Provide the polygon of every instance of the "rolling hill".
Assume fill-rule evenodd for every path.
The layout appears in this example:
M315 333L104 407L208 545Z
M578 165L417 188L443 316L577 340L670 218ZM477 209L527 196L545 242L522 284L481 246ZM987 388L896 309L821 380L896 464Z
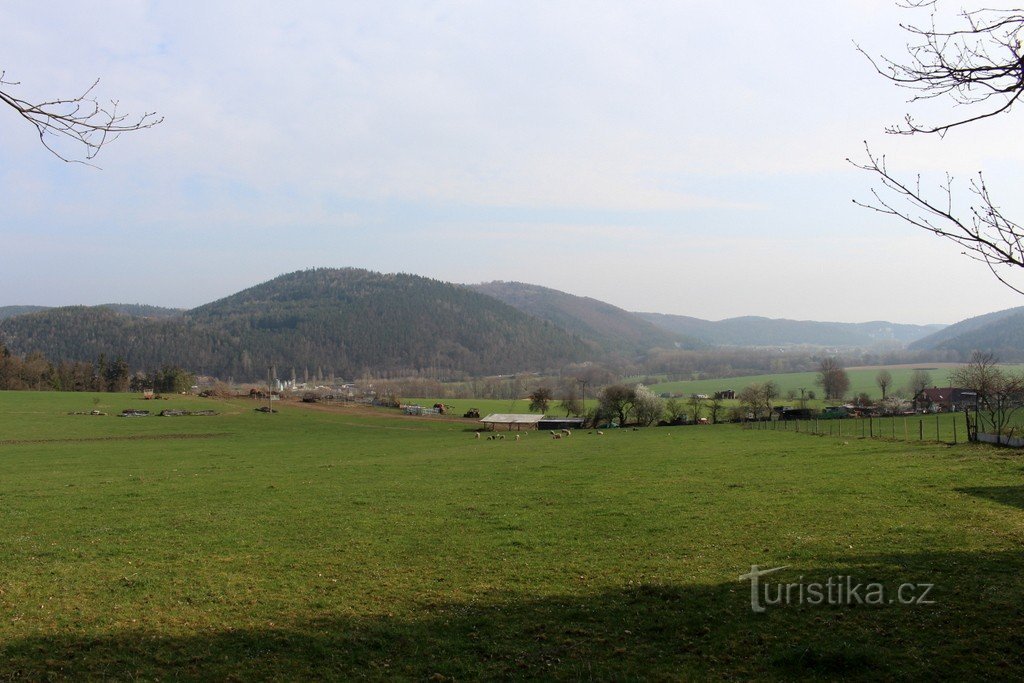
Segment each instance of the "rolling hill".
M471 289L495 298L527 314L550 322L583 339L591 342L606 352L630 356L640 355L654 348L705 348L707 344L696 339L660 328L636 314L589 297L581 297L557 290L525 283L494 281L486 283L470 285Z
M460 371L475 374L506 373L529 369L547 369L594 356L595 348L553 324L529 316L497 300L463 286L406 274L388 275L350 268L307 270L284 275L225 298L168 318L139 317L104 307L70 307L46 309L0 321L0 337L15 353L41 352L49 358L63 360L93 360L101 353L110 357L123 356L133 368L151 369L164 364L178 365L206 374L247 379L265 376L267 365L276 364L282 377L289 368L353 377L365 371L403 373Z
M135 317L162 319L181 316L185 312L184 309L170 308L141 304L125 304L113 303L111 304L102 304L90 308L105 308L116 312ZM0 306L0 320L30 313L51 310L56 307L27 305Z
M910 325L879 321L860 323L850 323L803 321L750 316L713 321L685 316L654 313L637 313L640 317L670 332L696 338L708 344L735 346L764 346L807 345L831 347L869 347L886 343L907 344L942 329L943 325Z
M909 348L913 350L949 350L958 352L964 360L975 350L989 351L995 353L1002 361L1016 361L1024 359L1024 307L1016 307L967 319L945 328L914 342Z

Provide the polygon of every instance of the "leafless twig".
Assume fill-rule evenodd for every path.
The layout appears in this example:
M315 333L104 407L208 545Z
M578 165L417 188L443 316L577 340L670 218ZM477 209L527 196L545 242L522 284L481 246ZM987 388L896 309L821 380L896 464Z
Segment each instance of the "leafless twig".
M113 100L106 104L101 103L94 94L100 79L95 80L82 94L75 97L54 99L40 102L29 102L11 93L20 82L5 80L6 71L0 71L0 101L12 108L35 128L42 144L59 159L71 163L89 163L103 147L124 133L153 127L164 120L155 113L147 112L138 117L119 112L117 100ZM55 143L62 139L69 139L80 145L85 151L79 159L56 149Z

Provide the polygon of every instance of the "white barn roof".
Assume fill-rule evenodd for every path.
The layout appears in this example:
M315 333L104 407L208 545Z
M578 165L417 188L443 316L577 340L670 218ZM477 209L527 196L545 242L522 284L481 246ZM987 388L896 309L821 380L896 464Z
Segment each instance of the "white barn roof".
M542 414L491 414L479 421L490 424L526 424L533 425L546 417Z

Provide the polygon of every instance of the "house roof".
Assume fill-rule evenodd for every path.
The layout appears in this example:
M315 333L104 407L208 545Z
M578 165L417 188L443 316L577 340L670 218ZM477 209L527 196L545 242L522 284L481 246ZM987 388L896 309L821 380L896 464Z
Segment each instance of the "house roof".
M509 424L535 424L546 417L542 414L492 414L479 420L484 423Z
M936 403L952 401L961 401L973 398L974 393L962 388L951 387L939 388L941 387L924 388L917 397Z

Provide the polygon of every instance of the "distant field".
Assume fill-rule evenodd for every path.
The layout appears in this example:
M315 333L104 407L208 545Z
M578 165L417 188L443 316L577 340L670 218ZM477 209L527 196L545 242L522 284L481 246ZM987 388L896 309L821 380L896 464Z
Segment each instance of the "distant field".
M717 391L732 389L738 392L751 383L761 383L771 380L778 384L784 395L789 390L798 391L802 388L808 391L813 391L820 396L821 388L816 384L817 372L804 372L802 373L784 373L689 381L667 382L652 385L651 389L658 393L667 392L688 395L695 393L702 393L710 395ZM947 385L949 372L960 364L923 364L913 365L858 367L846 368L852 384L848 396L864 392L875 398L881 398L881 392L875 382L875 378L880 370L887 369L893 377L893 389L907 389L912 374L915 368L927 370L931 375L933 384L937 386ZM1020 366L1006 366L1016 368Z
M530 400L524 399L515 400L479 399L427 398L411 398L402 400L403 403L418 405L429 407L437 403L442 403L453 408L452 414L460 416L472 408L478 409L482 417L492 413L529 413ZM564 416L567 412L558 408L559 400L550 402L546 415L554 416ZM597 400L588 398L585 405L589 408L597 407Z
M464 430L474 423L398 416L397 411L281 404L277 415L254 414L252 401L179 398L145 403L135 396L0 392L0 679L278 680L681 679L1014 680L1024 676L1019 613L1024 594L1024 497L1019 454L988 447L887 441L721 426L611 430L604 437L582 433L558 441L534 432L519 442L478 440ZM840 576L897 590L901 584L930 585L928 604L778 605L754 614L746 575L753 566L786 568L763 580L801 585ZM214 407L217 417L133 418L70 416L65 413L95 407L112 412L128 407Z

